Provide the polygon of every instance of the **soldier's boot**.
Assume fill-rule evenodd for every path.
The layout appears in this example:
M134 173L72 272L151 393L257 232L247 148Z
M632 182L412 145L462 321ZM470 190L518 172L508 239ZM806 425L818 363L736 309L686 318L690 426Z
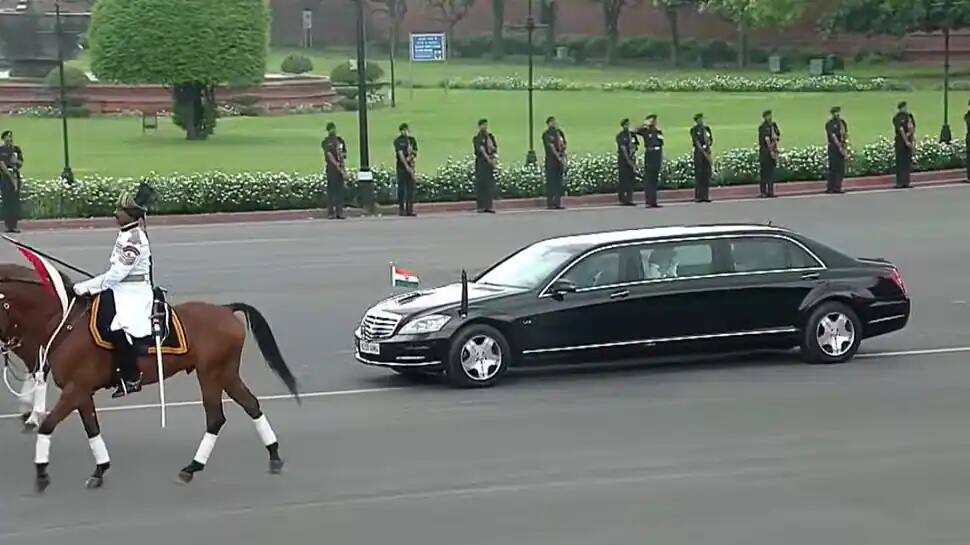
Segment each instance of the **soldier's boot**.
M116 367L119 371L120 377L119 385L111 397L116 398L124 397L129 394L141 391L142 387L142 374L138 368L137 363L137 348L127 339L129 338L121 331L114 336L113 342L115 346L114 357Z

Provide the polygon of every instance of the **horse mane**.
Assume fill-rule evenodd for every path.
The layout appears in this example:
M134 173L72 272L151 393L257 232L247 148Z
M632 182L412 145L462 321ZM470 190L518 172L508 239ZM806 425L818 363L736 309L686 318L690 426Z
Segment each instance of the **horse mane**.
M5 282L12 282L41 285L41 282L37 276L36 272L33 268L11 263L0 263L0 283ZM57 272L60 276L65 288L70 292L73 287L73 281L64 273L58 269Z

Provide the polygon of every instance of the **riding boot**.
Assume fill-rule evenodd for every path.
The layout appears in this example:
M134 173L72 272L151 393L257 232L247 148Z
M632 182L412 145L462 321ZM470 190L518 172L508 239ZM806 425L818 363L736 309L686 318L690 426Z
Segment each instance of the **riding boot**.
M114 339L115 349L114 353L116 366L119 370L120 378L120 382L118 387L112 396L114 398L119 398L131 393L139 392L141 388L142 375L137 365L137 347L129 341L127 336L122 330L116 334Z

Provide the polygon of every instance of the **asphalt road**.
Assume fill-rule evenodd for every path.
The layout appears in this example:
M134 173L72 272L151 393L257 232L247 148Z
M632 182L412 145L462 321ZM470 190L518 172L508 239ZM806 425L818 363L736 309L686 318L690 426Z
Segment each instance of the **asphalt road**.
M172 407L167 430L159 430L156 409L105 412L101 422L114 463L104 490L91 492L81 486L93 463L76 417L64 422L55 436L51 470L54 483L43 498L32 493L32 438L18 433L18 421L0 418L0 544L86 545L200 543L215 545L243 543L368 545L713 544L769 545L965 543L970 530L970 433L970 347L964 273L970 269L968 187L678 206L655 210L620 208L394 219L161 228L152 231L158 274L177 300L246 301L265 311L305 392L317 393L300 407L287 399L264 402L289 465L281 476L268 476L263 451L246 417L235 406L208 468L190 486L175 485L176 471L191 459L204 429L198 406ZM888 258L899 264L914 300L913 320L905 331L864 344L861 358L844 366L809 366L788 355L656 365L636 365L516 373L495 390L456 391L430 381L419 384L353 362L351 333L365 307L389 292L389 260L418 272L426 285L454 281L463 267L476 271L522 244L551 235L633 226L770 219L857 255ZM114 236L111 231L24 233L23 238L83 267L101 269ZM250 349L243 369L257 395L279 395L285 390ZM195 378L182 376L168 383L169 400L197 401ZM153 387L125 403L154 403L158 391ZM19 260L9 248L1 249L0 261ZM12 413L15 404L5 398L0 413Z

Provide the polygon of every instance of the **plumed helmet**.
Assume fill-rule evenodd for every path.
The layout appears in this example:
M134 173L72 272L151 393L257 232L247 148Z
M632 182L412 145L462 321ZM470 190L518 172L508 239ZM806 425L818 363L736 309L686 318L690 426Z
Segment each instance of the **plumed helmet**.
M117 208L123 210L133 217L138 218L144 217L157 197L155 190L145 183L142 182L135 193L127 191L121 193L116 204Z

